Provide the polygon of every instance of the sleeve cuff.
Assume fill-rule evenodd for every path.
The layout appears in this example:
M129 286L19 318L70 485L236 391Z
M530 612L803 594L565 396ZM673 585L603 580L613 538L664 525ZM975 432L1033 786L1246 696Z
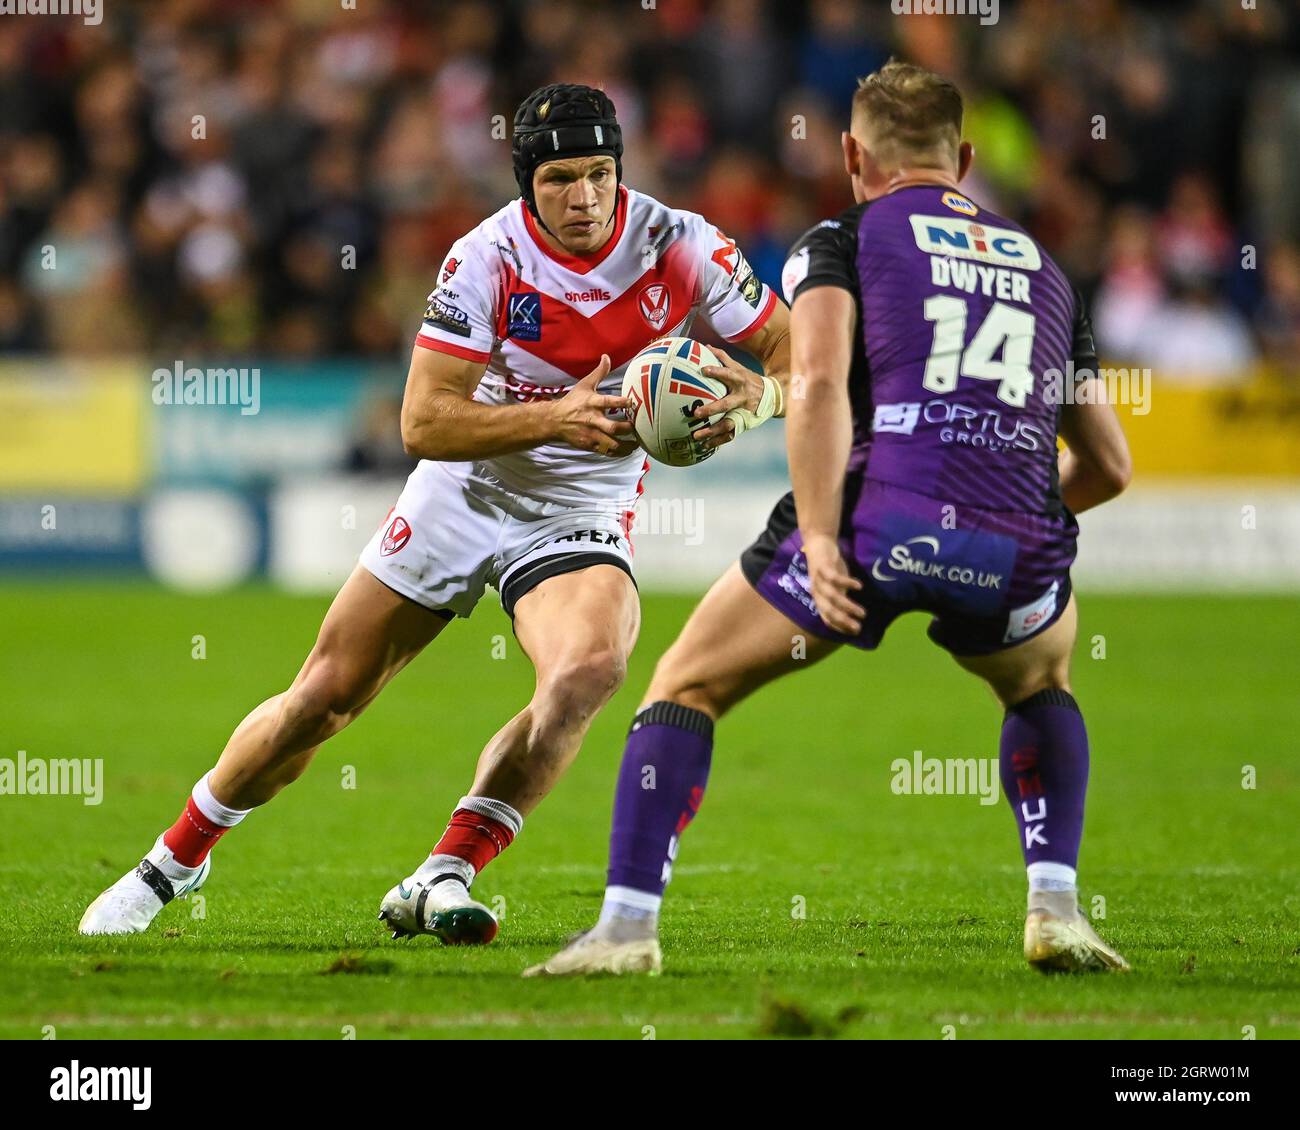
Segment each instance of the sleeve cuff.
M770 317L774 310L776 302L776 293L772 288L765 286L767 293L767 300L762 309L748 327L734 335L724 335L724 339L730 343L737 343L759 331Z
M448 354L464 360L480 363L486 363L490 358L490 352L457 345L422 333L418 333L414 345L427 349Z

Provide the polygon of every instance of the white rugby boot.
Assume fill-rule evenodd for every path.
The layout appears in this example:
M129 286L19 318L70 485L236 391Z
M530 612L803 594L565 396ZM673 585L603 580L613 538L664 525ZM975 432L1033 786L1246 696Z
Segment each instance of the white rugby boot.
M1075 892L1031 892L1024 933L1024 956L1030 965L1042 972L1127 972L1131 970L1129 963L1097 934L1078 906Z
M444 874L424 881L411 877L398 883L384 898L378 915L395 939L426 933L437 937L446 945L480 945L491 943L499 929L498 920L488 907L473 899L467 886L457 875Z
M616 940L600 935L596 929L579 935L548 960L524 970L523 977L611 974L617 975L638 973L659 974L662 968L662 955L657 935L625 940Z
M176 863L160 835L151 850L135 869L123 876L98 896L87 908L80 921L79 932L84 935L120 935L144 932L165 905L175 898L197 891L205 882L211 870L211 856L193 870ZM192 871L187 878L169 878L162 867L174 875Z

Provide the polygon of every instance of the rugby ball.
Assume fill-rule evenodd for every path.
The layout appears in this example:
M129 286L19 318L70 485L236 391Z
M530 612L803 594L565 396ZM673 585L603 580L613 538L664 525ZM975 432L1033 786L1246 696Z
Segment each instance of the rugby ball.
M726 396L727 390L722 383L703 374L702 367L720 365L720 361L708 347L693 339L681 337L670 337L654 340L629 362L623 376L622 395L630 401L627 416L642 447L657 461L677 467L692 466L710 457L716 449L694 439L694 433L715 420L717 416L698 418L694 415L695 408Z

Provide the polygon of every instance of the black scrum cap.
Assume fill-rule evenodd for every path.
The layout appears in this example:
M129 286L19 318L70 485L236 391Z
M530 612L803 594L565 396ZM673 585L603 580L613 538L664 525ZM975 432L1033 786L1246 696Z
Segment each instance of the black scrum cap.
M534 91L520 104L514 119L512 150L513 167L522 197L531 211L537 214L533 189L533 175L537 167L546 161L580 156L607 155L615 159L617 180L621 183L623 143L614 104L602 91L581 84L552 84Z

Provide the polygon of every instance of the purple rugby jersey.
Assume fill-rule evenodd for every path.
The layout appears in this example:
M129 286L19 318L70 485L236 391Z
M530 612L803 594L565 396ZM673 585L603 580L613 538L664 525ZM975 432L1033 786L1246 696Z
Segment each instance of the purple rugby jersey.
M1039 245L1016 224L980 208L962 194L937 186L914 186L852 208L810 230L794 245L782 276L788 303L811 286L838 285L853 294L860 313L859 336L850 378L856 439L850 469L865 469L867 477L954 504L1039 514L1060 512L1056 472L1056 431L1061 387L1072 371L1097 368L1091 328L1081 297Z
M1079 376L1097 370L1091 327L1081 296L1033 239L1013 222L983 210L959 192L936 186L913 186L852 208L812 228L794 246L782 272L787 302L815 286L838 286L852 294L859 314L849 381L855 436L845 482L840 545L850 568L865 584L860 596L868 612L861 634L847 642L873 649L892 620L907 611L930 611L932 639L957 654L984 654L1014 645L1054 624L1069 602L1077 526L1059 496L1056 438L1063 391ZM741 556L742 571L755 589L792 621L823 637L838 638L820 619L812 600L792 496L788 494L775 507L764 534Z

